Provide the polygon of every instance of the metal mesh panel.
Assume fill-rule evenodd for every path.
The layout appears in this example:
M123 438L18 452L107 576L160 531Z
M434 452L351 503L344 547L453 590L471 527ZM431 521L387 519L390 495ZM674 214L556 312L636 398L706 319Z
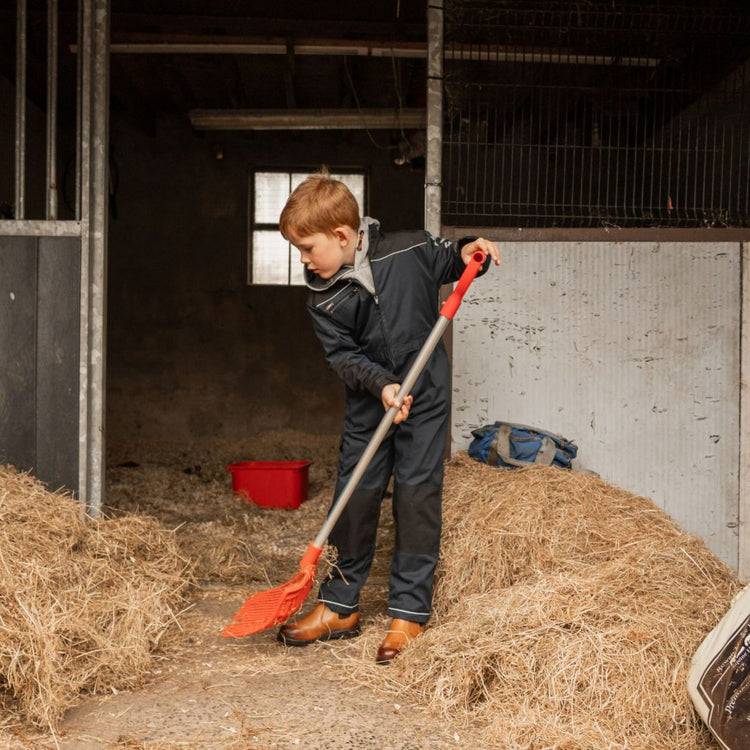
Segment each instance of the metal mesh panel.
M685 2L648 5L622 2L508 2L484 0L448 0L445 7L444 129L442 222L448 224L533 227L552 226L750 226L750 61L750 18L743 2L725 2L717 9Z

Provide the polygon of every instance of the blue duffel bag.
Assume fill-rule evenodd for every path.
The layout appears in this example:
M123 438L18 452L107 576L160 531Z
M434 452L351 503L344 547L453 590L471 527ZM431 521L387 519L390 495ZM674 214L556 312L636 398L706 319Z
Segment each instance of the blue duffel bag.
M578 448L574 443L561 436L536 428L518 424L497 421L471 432L473 437L468 449L469 456L480 462L495 466L509 468L527 466L531 464L551 465L570 469L572 460L576 457Z

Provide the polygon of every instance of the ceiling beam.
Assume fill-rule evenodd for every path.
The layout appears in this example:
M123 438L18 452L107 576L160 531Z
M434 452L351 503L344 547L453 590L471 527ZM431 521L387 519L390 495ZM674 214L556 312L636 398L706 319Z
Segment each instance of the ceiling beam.
M293 42L283 39L270 38L262 40L254 40L246 38L174 37L145 38L141 34L139 38L112 40L109 52L119 54L226 54L249 55L319 55L360 57L427 58L427 43L365 40L299 39ZM520 47L504 45L472 44L463 45L446 43L444 54L445 60L454 60L499 63L530 63L633 67L656 67L659 63L659 58L621 55L581 54L572 49L545 47Z
M213 39L209 37L180 38L156 37L147 39L140 34L138 38L126 39L119 37L113 39L110 45L111 53L128 54L235 54L258 55L285 55L291 52L296 55L367 56L376 57L413 57L417 58L426 56L426 44L418 42L397 42L365 40L309 39L297 39L293 42L282 38L253 39L249 38L230 38L224 37ZM75 51L73 45L70 50Z
M247 110L194 109L188 113L192 126L198 130L376 130L401 130L424 129L426 125L426 111L420 108L395 110L370 108L361 110L345 109Z

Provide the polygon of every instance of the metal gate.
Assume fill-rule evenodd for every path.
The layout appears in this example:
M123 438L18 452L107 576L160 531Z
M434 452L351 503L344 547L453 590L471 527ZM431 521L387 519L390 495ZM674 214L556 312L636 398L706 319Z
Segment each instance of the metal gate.
M750 17L745 3L733 0L718 5L689 0L668 0L654 5L639 2L571 3L558 0L495 2L488 0L446 0L445 17L443 220L448 225L536 227L750 227L750 46Z
M47 40L46 154L44 216L27 216L27 140L30 124L26 87L28 10L26 0L17 0L15 102L12 125L14 134L14 202L0 223L0 353L4 365L0 372L0 461L34 473L52 488L64 487L76 493L93 516L99 513L103 491L105 285L106 280L109 0L80 0L77 13L77 38L71 47L76 54L76 152L73 167L73 218L58 219L59 174L57 104L58 100L59 16L57 0L48 0L46 11Z

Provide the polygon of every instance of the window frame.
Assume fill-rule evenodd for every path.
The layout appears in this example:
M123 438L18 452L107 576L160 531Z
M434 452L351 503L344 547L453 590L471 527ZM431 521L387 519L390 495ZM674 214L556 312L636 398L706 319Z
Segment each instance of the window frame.
M256 231L279 231L278 220L274 223L264 222L255 222L256 184L255 175L261 173L273 173L287 175L291 186L292 175L297 174L311 175L319 172L319 167L303 166L274 166L272 167L254 167L249 170L248 177L247 223L246 236L247 243L246 262L246 282L247 286L286 288L300 287L304 285L292 281L293 246L289 242L289 264L286 283L272 283L260 281L256 282L253 278L253 262L254 250L253 236ZM351 174L362 176L363 180L363 205L359 207L363 216L368 214L370 174L368 168L353 166L338 166L329 168L332 177Z

